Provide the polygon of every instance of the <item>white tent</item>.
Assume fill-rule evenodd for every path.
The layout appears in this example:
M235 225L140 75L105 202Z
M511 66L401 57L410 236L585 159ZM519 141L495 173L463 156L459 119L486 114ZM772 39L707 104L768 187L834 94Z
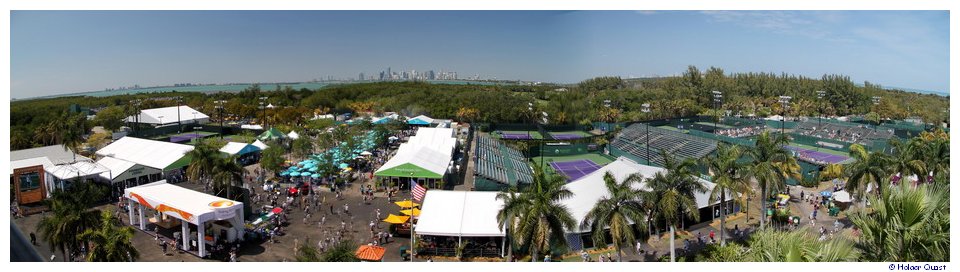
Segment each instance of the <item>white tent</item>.
M245 125L241 125L241 129L249 129L262 130L263 128L263 126L259 125L255 125L243 124Z
M207 123L210 117L188 106L173 106L171 107L158 108L141 110L138 123L158 125L171 124L178 123L178 110L180 123ZM133 122L137 121L134 116L130 116L125 120L128 122Z
M252 144L241 143L233 142L229 142L218 151L225 153L229 155L242 155L250 152L254 152L262 149Z
M454 191L428 190L425 197L415 231L419 235L444 236L469 237L505 237L505 230L501 230L497 222L496 215L503 205L503 200L496 199L497 192Z
M131 162L110 157L105 157L96 162L110 170L109 172L101 173L100 176L107 180L112 180L124 172L136 165L136 163Z
M111 170L94 162L80 161L74 163L57 165L45 170L58 179L62 180L66 180L94 175L98 175L109 171Z
M849 193L845 191L836 191L838 192L834 192L832 196L834 201L846 203L847 202L852 202L852 200Z
M268 145L267 145L261 141L260 140L256 140L252 145L257 147L261 149L262 150L264 150L268 148Z
M188 223L198 225L196 241L205 241L205 223L210 221L225 220L229 222L232 227L228 230L227 237L222 237L229 241L231 237L235 239L242 239L244 229L243 208L243 203L230 200L187 189L179 186L168 184L164 181L124 189L124 197L129 200L130 208L128 214L131 224L139 224L140 229L146 229L146 209L154 210L168 216L181 220L182 233L189 233ZM192 235L182 235L184 242L184 249L189 250L189 240ZM204 246L199 246L199 256L205 256L206 251ZM135 217L135 212L140 214Z
M299 138L299 134L294 131L289 131L291 132L286 135L291 139L293 139L295 140Z
M42 165L44 169L48 169L53 168L54 164L49 158L45 157L39 157L35 158L25 159L13 161L10 162L10 174L16 169L35 166Z
M448 128L426 128L420 127L415 136L409 138L409 140L398 148L396 154L385 163L376 171L376 175L381 176L406 177L429 178L442 178L451 160L456 142L456 138L453 137L453 130ZM427 173L416 173L422 170L429 172Z
M562 203L569 209L574 220L579 223L582 222L586 215L601 198L610 196L603 179L605 173L610 172L617 182L622 182L630 175L635 173L646 179L653 177L657 172L665 172L666 169L658 167L639 164L624 157L621 157L602 168L565 185L565 188L574 193L573 197L563 200ZM704 208L719 202L709 202L709 192L713 189L714 184L705 180L697 178L707 188L707 192L696 194L695 198L698 208ZM636 189L650 190L644 181L640 184L635 184ZM582 228L572 232L579 233L588 232L590 228ZM727 199L732 199L728 194Z
M184 158L186 153L193 150L194 146L131 137L127 136L120 139L101 149L96 152L97 155L108 157L112 157L128 161L165 171L176 162Z

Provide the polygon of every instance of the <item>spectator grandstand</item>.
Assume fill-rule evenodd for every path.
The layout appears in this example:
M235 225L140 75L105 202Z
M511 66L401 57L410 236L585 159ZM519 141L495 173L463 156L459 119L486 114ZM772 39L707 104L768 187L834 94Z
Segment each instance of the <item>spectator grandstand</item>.
M753 126L737 128L721 129L714 132L717 134L737 138L745 137L749 137L757 135L764 131L764 126L760 125L756 125L758 126Z
M480 135L477 139L477 143L475 149L476 170L474 174L476 190L483 191L492 191L511 186L529 184L533 182L532 172L523 155L518 151L507 146L502 142L485 135Z
M709 154L715 150L717 146L717 141L660 128L654 127L649 127L650 161L654 164L662 166L664 162L661 151L671 154L678 159L684 159L688 158L699 159ZM610 153L615 156L623 155L614 153L625 152L635 158L643 159L646 158L647 128L647 124L637 123L624 128L621 132L610 144L615 150Z
M884 141L894 137L894 129L882 128L878 129L870 128L864 125L843 125L830 122L826 122L819 124L815 121L806 121L799 124L794 132L801 135L817 137L817 138L835 140L850 143L855 143L863 145L870 145L875 141L879 140Z

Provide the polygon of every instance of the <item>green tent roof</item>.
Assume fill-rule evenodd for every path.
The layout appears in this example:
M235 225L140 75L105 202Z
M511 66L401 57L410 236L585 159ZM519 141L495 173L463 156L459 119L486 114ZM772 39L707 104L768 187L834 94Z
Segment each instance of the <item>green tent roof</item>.
M407 163L391 168L382 170L375 173L375 176L386 177L398 177L421 178L433 178L438 179L443 177L443 173L435 173L415 165L411 163Z
M260 135L259 134L258 139L263 140L267 140L280 139L285 137L285 134L284 134L275 128L270 128L269 130L265 131Z

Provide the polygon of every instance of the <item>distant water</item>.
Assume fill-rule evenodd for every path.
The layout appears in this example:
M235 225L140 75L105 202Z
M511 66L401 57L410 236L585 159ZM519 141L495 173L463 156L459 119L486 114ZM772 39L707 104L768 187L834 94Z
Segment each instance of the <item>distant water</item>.
M198 92L205 93L228 92L239 92L254 85L250 84L207 85L201 86L171 87L157 87L134 89L99 91L64 94L48 96L29 98L27 99L53 98L71 96L81 96L102 97L131 94L146 93L157 93L177 91L178 92ZM271 91L275 90L278 84L281 89L288 86L296 90L304 88L313 90L336 84L369 83L369 81L359 82L348 82L335 82L329 83L325 82L281 83L259 83L261 90L266 91ZM476 81L442 80L438 81L426 81L433 84L471 85L494 85L498 84L494 82Z

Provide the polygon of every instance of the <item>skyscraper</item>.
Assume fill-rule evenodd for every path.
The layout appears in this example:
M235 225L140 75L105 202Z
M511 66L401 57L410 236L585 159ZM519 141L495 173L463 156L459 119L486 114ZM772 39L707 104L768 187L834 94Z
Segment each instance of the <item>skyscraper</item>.
M364 73L360 72L362 73L359 73L358 81L359 80L360 81L364 81L365 79Z

